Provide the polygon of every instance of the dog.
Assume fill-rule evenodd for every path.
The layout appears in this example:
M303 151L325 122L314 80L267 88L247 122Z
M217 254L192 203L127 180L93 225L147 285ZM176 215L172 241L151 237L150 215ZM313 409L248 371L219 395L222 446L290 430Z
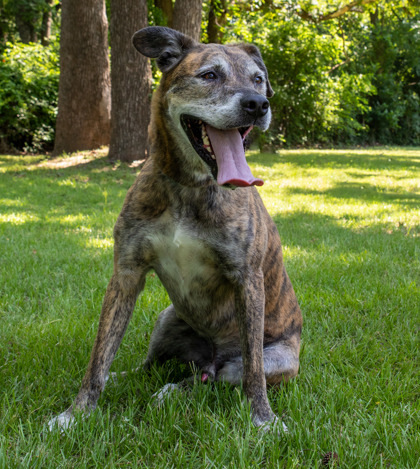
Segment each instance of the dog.
M149 129L150 155L135 182L128 192L114 230L114 271L105 294L98 329L89 364L78 394L70 408L49 422L49 426L66 428L73 422L75 410L87 414L93 410L109 376L110 367L129 323L139 293L143 290L147 273L153 269L166 289L172 302L159 316L154 327L144 367L173 358L185 363L193 363L201 372L201 381L225 381L237 386L240 382L250 403L253 423L258 427L271 426L279 421L271 409L267 396L266 386L286 382L298 374L302 315L291 283L284 267L279 234L255 187L263 184L262 180L254 177L245 159L244 140L254 126L266 131L272 118L268 99L274 94L259 49L251 44L224 45L199 43L175 30L163 27L148 27L135 33L132 44L145 57L155 58L163 76L152 100L151 123Z

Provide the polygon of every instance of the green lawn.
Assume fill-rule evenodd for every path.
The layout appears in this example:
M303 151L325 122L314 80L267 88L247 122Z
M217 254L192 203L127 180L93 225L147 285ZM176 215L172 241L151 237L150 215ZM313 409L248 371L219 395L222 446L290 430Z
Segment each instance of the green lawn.
M319 468L326 453L336 453L341 468L417 468L420 464L420 149L378 149L369 150L283 151L278 154L249 154L254 174L266 180L260 192L279 229L284 248L285 262L303 311L304 325L300 372L296 380L282 388L268 390L273 409L289 427L289 435L262 434L252 427L242 391L226 384L204 385L198 383L189 391L178 394L159 408L150 404L150 398L165 382L181 380L190 370L173 362L154 369L150 375L130 373L125 380L107 387L94 414L64 434L42 432L48 419L68 407L78 391L94 339L103 295L112 270L112 229L126 193L139 169L124 165L110 166L103 150L52 163L43 156L0 156L0 468L92 468L131 467L176 468ZM170 301L155 274L151 274L111 370L129 370L138 366L145 356L155 317Z

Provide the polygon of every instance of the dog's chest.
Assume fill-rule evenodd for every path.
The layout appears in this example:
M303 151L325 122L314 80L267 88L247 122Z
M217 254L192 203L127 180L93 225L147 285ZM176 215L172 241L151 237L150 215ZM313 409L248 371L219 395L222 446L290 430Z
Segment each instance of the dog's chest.
M161 230L153 235L151 242L155 256L154 268L168 292L173 302L205 303L208 299L203 296L207 296L212 289L216 288L220 281L220 277L216 259L216 255L211 243L206 239L204 235L189 225L181 222L177 223L164 223Z

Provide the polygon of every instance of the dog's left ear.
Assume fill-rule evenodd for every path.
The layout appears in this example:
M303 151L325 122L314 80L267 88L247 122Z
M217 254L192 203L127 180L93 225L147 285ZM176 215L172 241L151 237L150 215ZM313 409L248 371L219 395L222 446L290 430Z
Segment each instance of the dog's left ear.
M151 58L157 58L157 65L162 72L167 72L177 65L184 56L188 50L199 44L191 38L175 30L165 27L157 27L153 26L144 28L136 32L132 39L135 48L142 54Z
M268 98L272 97L274 94L274 92L269 81L267 69L264 63L259 48L252 44L238 44L239 48L240 47L252 57L256 63L264 72L267 83L267 90L266 94Z

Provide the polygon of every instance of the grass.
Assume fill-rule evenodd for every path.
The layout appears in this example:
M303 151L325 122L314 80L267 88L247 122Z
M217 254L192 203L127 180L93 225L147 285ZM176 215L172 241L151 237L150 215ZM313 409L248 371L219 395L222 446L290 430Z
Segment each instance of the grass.
M279 229L284 247L285 262L305 316L300 375L285 387L269 390L269 398L275 412L289 425L288 436L262 435L252 426L242 391L220 383L213 386L199 384L158 408L150 405L150 398L164 383L181 379L189 370L173 362L154 369L151 375L131 373L124 381L107 387L93 416L63 434L42 432L48 419L68 407L78 391L94 340L103 295L112 270L112 229L125 195L139 169L123 165L110 166L103 150L52 161L43 156L0 156L0 468L148 467L153 468L313 468L322 467L322 458L329 452L336 453L341 468L415 468L420 466L420 206L420 149L379 149L346 151L285 151L278 154L251 154L248 158L255 174L266 180L260 192ZM116 371L135 369L145 356L155 316L170 302L157 277L151 274L111 370Z

